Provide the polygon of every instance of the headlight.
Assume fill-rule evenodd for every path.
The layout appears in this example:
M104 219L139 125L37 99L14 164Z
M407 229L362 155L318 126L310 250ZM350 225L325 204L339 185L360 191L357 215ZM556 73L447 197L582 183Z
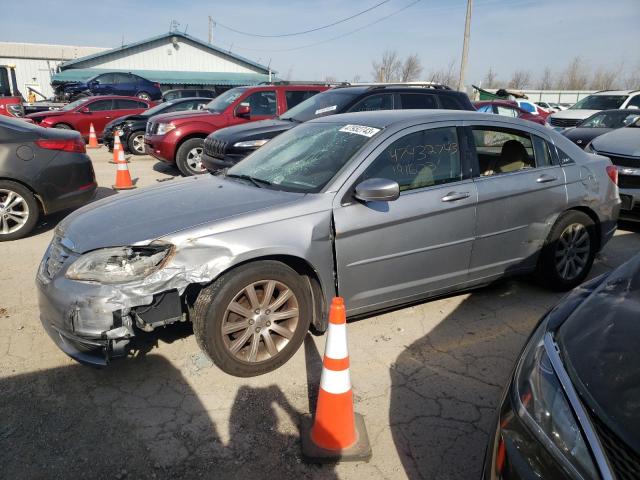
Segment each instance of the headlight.
M87 281L96 281L108 284L121 283L142 279L159 269L167 258L171 250L171 245L151 245L139 247L118 247L96 250L83 255L71 265L65 276L69 279Z
M270 140L267 139L261 139L259 140L243 141L235 143L233 146L239 148L256 148L260 147L265 144Z
M12 114L17 117L23 117L24 115L24 109L22 105L23 104L8 104L7 107L8 111Z
M550 452L563 464L578 471L585 478L598 478L598 474L578 422L552 366L551 362L545 350L543 341L547 320L537 330L527 345L516 371L514 391L518 414Z
M176 128L176 126L170 123L160 123L158 124L157 133L159 135L163 135L171 131Z

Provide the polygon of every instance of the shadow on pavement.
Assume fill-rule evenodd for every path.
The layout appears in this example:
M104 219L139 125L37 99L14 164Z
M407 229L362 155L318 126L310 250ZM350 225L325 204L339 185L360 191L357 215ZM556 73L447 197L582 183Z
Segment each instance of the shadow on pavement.
M480 478L488 435L493 428L496 409L520 351L534 327L547 310L559 301L563 294L546 290L527 280L513 278L473 292L425 336L408 346L397 358L390 370L392 384L389 419L393 439L407 476L412 479L463 479ZM640 251L640 237L632 232L625 232L611 240L599 257L599 262L594 266L592 277L618 266Z
M223 385L215 386L215 377L211 379L213 385L199 397L178 369L163 357L149 355L119 364L117 368L99 370L77 365L51 369L0 379L0 471L3 478L47 479L68 478L117 479L208 478L229 479L268 478L295 479L308 478L337 479L332 466L308 466L301 463L298 425L301 414L290 403L277 385L260 388L244 385L239 387L232 404L224 397L231 398Z

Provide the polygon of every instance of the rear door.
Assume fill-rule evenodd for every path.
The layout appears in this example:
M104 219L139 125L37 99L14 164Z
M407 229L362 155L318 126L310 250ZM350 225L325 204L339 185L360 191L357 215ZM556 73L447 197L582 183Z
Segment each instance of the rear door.
M418 93L399 93L400 105L395 108L401 109L437 109L439 107L436 95L432 94Z
M109 73L100 75L94 79L94 82L91 88L92 93L99 95L108 95L114 93L114 83L115 79L113 73Z
M382 93L368 96L358 102L347 111L350 112L373 111L378 110L390 110L394 109L394 93Z
M342 193L338 194L334 208L335 238L339 292L353 313L400 303L421 297L427 292L446 290L466 282L475 228L476 188L466 164L468 158L459 144L459 130L454 123L444 122L418 126L396 133L382 143L354 173ZM397 181L402 189L398 200L387 202L362 202L355 200L350 192L359 182L368 178L385 178Z
M124 73L114 73L115 82L114 89L114 93L118 95L127 96L135 95L137 91L137 82L138 78L130 74Z
M113 119L127 115L136 114L147 109L147 104L141 101L130 99L121 99L114 99L114 106L113 111L108 114Z
M466 122L468 135L475 149L474 181L478 194L477 219L477 237L474 243L470 269L470 278L476 280L502 275L506 272L526 270L535 266L538 254L545 240L550 224L558 214L566 209L567 197L564 172L551 152L547 136L537 131L505 123L488 122Z

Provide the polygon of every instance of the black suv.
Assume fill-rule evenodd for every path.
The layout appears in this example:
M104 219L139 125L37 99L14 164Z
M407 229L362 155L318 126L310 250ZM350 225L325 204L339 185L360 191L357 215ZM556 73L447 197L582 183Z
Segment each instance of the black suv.
M402 109L436 109L475 110L467 95L462 92L455 91L444 85L428 83L429 84L396 84L352 86L337 87L318 94L302 102L275 119L247 123L218 130L209 135L205 140L202 161L206 168L213 173L236 164L246 156L276 136L303 122L324 116L348 112Z

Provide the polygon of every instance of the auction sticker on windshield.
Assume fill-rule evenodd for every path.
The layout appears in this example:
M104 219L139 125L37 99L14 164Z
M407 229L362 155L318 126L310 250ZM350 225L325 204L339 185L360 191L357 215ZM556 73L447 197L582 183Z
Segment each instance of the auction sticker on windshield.
M338 130L341 132L351 133L368 137L372 137L381 130L373 127L364 126L360 125L347 125Z
M317 115L328 112L333 111L337 109L337 105L332 105L334 106L331 106L323 108L316 110L314 114Z

